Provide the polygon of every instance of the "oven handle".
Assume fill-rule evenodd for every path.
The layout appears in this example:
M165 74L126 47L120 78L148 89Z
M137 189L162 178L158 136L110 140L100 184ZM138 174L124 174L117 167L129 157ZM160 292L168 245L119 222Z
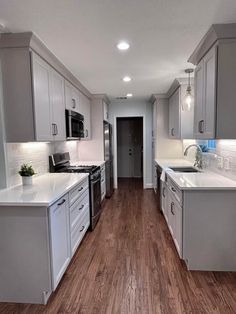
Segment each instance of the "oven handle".
M93 184L93 185L97 183L97 182L102 180L101 179L100 177L94 181L91 180L91 184Z

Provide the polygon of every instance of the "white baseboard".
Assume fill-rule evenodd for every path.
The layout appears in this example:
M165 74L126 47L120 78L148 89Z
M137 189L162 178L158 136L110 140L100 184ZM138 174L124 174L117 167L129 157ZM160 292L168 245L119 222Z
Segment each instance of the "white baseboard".
M153 187L153 183L146 183L144 187L144 189L152 189Z

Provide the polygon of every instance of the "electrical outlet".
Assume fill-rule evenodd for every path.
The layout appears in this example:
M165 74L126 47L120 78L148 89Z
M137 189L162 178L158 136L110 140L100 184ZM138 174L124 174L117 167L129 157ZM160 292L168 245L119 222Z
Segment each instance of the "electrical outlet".
M224 158L224 169L226 170L230 170L230 158Z
M224 161L223 157L218 156L217 159L217 168L219 169L223 169L224 165Z

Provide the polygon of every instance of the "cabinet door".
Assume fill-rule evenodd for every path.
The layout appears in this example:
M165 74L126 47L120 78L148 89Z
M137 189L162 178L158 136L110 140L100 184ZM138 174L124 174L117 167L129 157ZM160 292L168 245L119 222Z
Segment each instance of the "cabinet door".
M51 248L52 281L53 285L53 290L55 290L67 267L70 261L70 243L69 220L69 209L68 196L67 194L64 196L53 205L49 208L50 226Z
M37 141L51 141L53 138L52 132L51 115L50 82L50 66L39 57L32 52L32 68L33 82L34 104L34 108L35 130L35 137Z
M203 113L204 117L203 126L204 133L203 134L205 139L214 138L215 136L215 109L216 103L215 105L216 81L216 49L214 46L206 55L204 58L204 100Z
M77 91L74 86L67 81L65 81L65 95L66 109L76 111L74 112L79 112L79 96Z
M165 182L161 182L161 207L165 218L168 224L168 218L167 201L167 187Z
M169 137L175 139L181 138L180 129L180 122L181 124L180 118L181 120L180 113L180 89L179 87L171 97L170 96L169 103Z
M63 77L53 70L51 70L51 93L52 115L52 122L54 130L53 134L55 140L59 140L61 141L66 140L65 116L65 104L64 85L64 81Z
M169 229L172 236L174 238L175 221L174 218L173 209L174 203L172 198L171 195L172 192L168 189L167 198L167 209L168 225Z
M176 247L177 250L180 257L182 257L182 209L178 202L176 201L174 201L174 205L173 207L175 223L174 234L174 240Z
M81 140L87 140L91 139L91 114L90 112L91 108L90 99L86 96L81 93L80 94L80 112L84 117L84 138Z
M204 108L204 64L203 59L198 65L195 70L194 89L195 93L194 110L194 132L195 138L203 138L204 136L204 131L203 127L204 119L204 111L203 106Z

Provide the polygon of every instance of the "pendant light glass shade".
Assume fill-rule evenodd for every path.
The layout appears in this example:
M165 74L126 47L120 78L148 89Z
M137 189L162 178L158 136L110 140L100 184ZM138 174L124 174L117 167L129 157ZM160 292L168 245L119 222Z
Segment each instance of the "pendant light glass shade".
M194 72L193 71L193 69L186 69L185 72L188 73L189 77L188 78L188 85L186 90L186 94L183 100L182 105L182 110L185 111L191 111L193 108L194 102L194 98L193 96L191 87L190 82L190 73Z

